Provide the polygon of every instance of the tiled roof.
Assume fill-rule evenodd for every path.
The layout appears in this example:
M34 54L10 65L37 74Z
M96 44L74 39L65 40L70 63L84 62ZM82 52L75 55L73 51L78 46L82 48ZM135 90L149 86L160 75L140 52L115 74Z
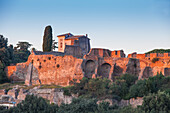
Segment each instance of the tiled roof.
M69 35L73 35L72 36L74 35L70 33L67 33L59 35L57 37Z
M85 35L74 35L76 36L72 36L65 39L73 39L83 37Z
M71 39L84 38L88 38L89 40L89 38L83 35L77 35L73 36L66 38L66 40Z
M49 52L35 51L34 50L34 54L37 55L50 55L61 56L65 55L61 52L57 52L53 51Z

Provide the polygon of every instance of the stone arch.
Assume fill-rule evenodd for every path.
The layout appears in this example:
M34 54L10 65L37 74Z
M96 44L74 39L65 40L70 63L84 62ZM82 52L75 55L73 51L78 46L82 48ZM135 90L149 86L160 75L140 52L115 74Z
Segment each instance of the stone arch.
M111 70L111 65L109 63L106 63L102 64L102 65L98 67L98 71L97 72L98 76L102 76L102 78L109 78L110 68Z
M140 60L140 64L141 62L147 66L148 66L149 63L150 62L144 59L140 59L139 62Z
M141 71L140 66L140 64L139 59L136 59L130 58L127 65L126 73L134 75L139 75L140 71Z
M123 68L118 65L117 65L115 62L113 71L112 76L114 77L115 76L119 76L123 74Z
M93 60L88 60L87 62L86 60L85 67L85 77L90 78L92 78L92 76L95 72L95 66L96 68L95 63Z
M145 67L145 69L144 69L142 78L150 78L148 77L153 76L152 68L150 67Z

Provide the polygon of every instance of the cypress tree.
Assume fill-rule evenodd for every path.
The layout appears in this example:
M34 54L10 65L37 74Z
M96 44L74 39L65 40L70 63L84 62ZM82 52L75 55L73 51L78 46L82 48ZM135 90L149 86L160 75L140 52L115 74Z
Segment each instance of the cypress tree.
M43 40L43 52L48 52L52 51L52 30L51 26L46 26L44 33Z

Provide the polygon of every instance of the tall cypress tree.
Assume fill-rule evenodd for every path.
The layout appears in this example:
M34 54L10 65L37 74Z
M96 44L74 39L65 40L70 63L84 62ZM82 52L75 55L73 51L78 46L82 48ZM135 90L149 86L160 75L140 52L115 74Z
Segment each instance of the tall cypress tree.
M52 29L50 25L48 27L47 25L44 32L43 41L43 52L47 52L52 51Z

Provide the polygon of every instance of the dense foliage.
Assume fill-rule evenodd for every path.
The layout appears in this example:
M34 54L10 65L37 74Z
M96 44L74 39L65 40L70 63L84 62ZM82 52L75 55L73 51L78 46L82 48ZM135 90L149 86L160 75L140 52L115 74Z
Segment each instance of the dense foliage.
M101 99L110 98L118 100L124 99L126 100L132 98L147 96L150 93L156 93L160 90L170 94L170 77L167 77L163 76L161 73L153 77L149 77L148 79L140 80L137 81L137 77L129 74L125 74L119 77L118 76L114 82L112 82L107 79L103 79L99 78L93 79L84 78L79 82L81 83L72 82L75 84L68 90L72 93L78 94L78 96L88 98L94 98ZM69 94L68 92L67 90L67 94Z
M6 76L4 71L6 66L8 66L10 63L11 62L13 61L13 52L11 48L13 46L7 47L8 39L4 37L1 35L0 36L0 83L3 83L8 81L7 77Z
M146 54L153 53L170 53L170 49L155 49L153 50L152 50L146 53Z
M3 47L7 48L8 39L6 38L2 35L0 35L0 48L4 48Z
M14 50L13 54L14 58L12 63L17 63L26 62L30 54L30 51L27 49L29 48L33 45L28 42L18 42L17 45L18 46L14 48Z
M146 80L141 80L137 81L137 83L130 87L129 94L130 98L142 97L148 95L150 93L156 93L160 90L161 91L163 91L170 94L170 77L166 77L160 74L157 75L153 77L149 77L149 79L148 80L144 79Z
M39 97L32 95L27 95L25 99L25 100L20 103L15 107L12 108L8 110L5 110L2 112L7 113L55 113L55 112L58 107L57 105L50 105L46 100L41 97Z
M8 80L6 76L4 71L6 66L10 66L8 65L13 64L27 61L29 54L30 56L30 51L27 49L32 45L27 42L20 42L16 45L18 46L13 48L13 45L7 46L8 45L7 42L8 44L8 39L3 37L4 36L0 35L0 83L8 82Z
M119 100L123 98L124 99L126 99L128 95L129 91L129 88L134 84L137 79L137 77L129 74L125 74L121 76L116 78L117 79L113 82L105 78L104 79L100 78L93 79L83 78L84 79L80 80L80 83L77 83L76 80L72 82L74 85L74 86L70 88L71 93L76 93L80 96L88 98L94 98L94 97L99 99L112 98Z
M158 92L157 94L149 94L149 95L144 97L144 99L143 103L141 107L142 110L146 112L144 113L161 113L159 112L164 113L170 113L170 95L166 93L162 92Z
M11 108L12 109L7 110L3 108L2 107L0 112L5 113L100 113L122 113L126 110L127 113L133 111L138 111L138 110L133 108L129 106L124 108L118 108L118 106L109 106L109 103L107 102L102 102L98 104L97 103L97 99L92 99L76 98L78 99L73 98L72 102L70 104L66 104L62 103L60 106L60 107L54 104L50 104L44 99L40 97L39 99L38 97L31 95L27 95L24 101L23 101L15 107Z
M53 47L52 46L53 41L52 38L52 30L51 26L46 26L44 33L43 40L43 52L48 52L52 51Z

